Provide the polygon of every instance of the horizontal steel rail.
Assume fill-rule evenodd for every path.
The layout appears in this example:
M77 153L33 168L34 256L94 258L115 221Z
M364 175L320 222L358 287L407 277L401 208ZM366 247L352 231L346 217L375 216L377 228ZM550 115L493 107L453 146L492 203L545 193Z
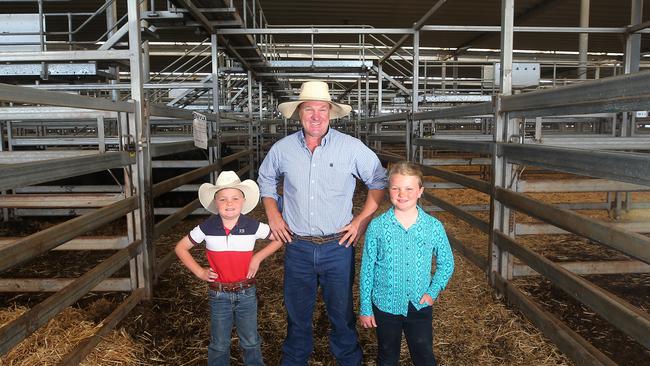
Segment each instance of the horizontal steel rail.
M66 307L74 303L108 277L128 263L130 259L140 253L142 242L139 240L134 242L126 248L119 251L80 277L60 291L52 295L45 300L30 309L19 317L0 328L0 354L5 354L13 347L53 318Z
M495 188L495 198L507 206L571 232L594 240L600 243L646 263L650 263L650 238L618 228L611 224L595 220L575 212L538 201L522 194L498 187Z
M91 208L102 207L114 203L124 198L124 195L120 193L106 193L80 194L10 194L0 195L0 207L5 208L63 208L86 207L93 207Z
M507 301L515 306L546 336L554 342L562 352L566 354L572 360L581 366L616 366L617 364L557 318L543 309L515 286L504 279L497 273L495 273L495 279L496 285L506 296Z
M101 51L93 50L75 50L73 51L42 51L10 52L0 53L0 62L55 62L60 61L64 62L75 61L119 60L129 60L131 56L130 50L105 50Z
M585 261L557 262L557 264L575 274L607 274L650 273L650 265L644 263L640 261L632 260L607 260L605 261ZM525 264L515 264L513 267L513 277L524 276L538 276L539 274Z
M630 183L650 186L650 155L620 152L598 151L540 146L535 146L509 143L509 144L498 144L498 154L503 155L510 162L541 167L554 170L597 178L601 178Z
M460 184L468 188L474 189L480 192L487 194L491 194L491 186L489 182L469 177L465 175L428 166L420 165L420 167L425 175L431 175L439 177L451 182ZM377 153L380 160L394 162L405 160L403 157L381 153Z
M643 71L635 73L582 82L582 83L545 90L501 97L500 113L508 112L510 117L539 116L616 112L650 109L650 71Z
M149 105L149 110L150 116L163 117L185 119L192 120L192 111L188 110L170 107L162 104L153 104L153 103Z
M197 149L193 141L179 141L181 142L159 143L150 145L150 152L152 157L158 157L178 153L192 150Z
M88 156L84 156L40 161L17 164L0 167L0 190L4 190L22 187L70 177L102 171L107 169L118 168L134 163L134 158L130 156L128 152L112 152Z
M646 186L600 179L572 179L568 181L548 180L536 180L532 181L526 180L519 180L517 183L517 191L522 192L606 192L623 191L627 192L638 191L650 191L650 186Z
M466 222L475 227L486 234L490 232L490 228L489 223L484 221L479 218L460 208L427 192L424 192L423 197L434 205L439 207L446 211L447 211Z
M457 150L465 152L472 152L484 154L492 154L493 150L493 143L489 142L480 142L457 140L434 139L426 138L419 138L414 140L414 144L418 146L434 148L441 150Z
M49 228L20 239L8 246L0 249L0 272L13 267L30 259L42 254L63 243L114 220L138 208L138 196L133 196L108 206L104 207Z
M394 143L404 144L406 141L406 134L405 131L402 135L398 135L376 134L368 134L367 137L368 141L378 141L386 143L391 143L396 144Z
M0 107L0 115L3 120L12 120L12 124L16 122L22 123L29 120L43 120L46 115L48 119L78 120L83 119L94 120L95 124L98 117L102 117L108 119L117 117L117 112L92 110L76 108L41 106L35 106L27 107L18 106L14 107Z
M126 236L81 236L66 242L52 249L53 250L109 250L122 249L128 245L128 240ZM0 250L6 247L11 246L13 242L19 240L24 237L2 237L0 240Z
M403 121L407 119L410 113L411 112L404 112L402 113L392 114L374 117L366 119L366 123L370 124L386 122L399 121Z
M448 234L448 239L453 249L457 251L485 273L488 269L488 263L486 259L471 248L465 245L459 240L452 235Z
M131 113L135 111L135 105L131 102L113 101L109 99L101 98L96 98L78 95L72 95L68 93L49 91L0 83L0 100L18 103L39 104L45 104L53 106L99 110Z
M153 231L153 236L154 240L171 228L180 222L186 217L200 207L202 207L198 199L193 200L193 201L179 209L173 214L166 217L166 218L155 224Z
M191 171L174 177L158 183L154 184L152 188L152 197L154 198L159 196L185 184L193 181L201 177L205 176L214 171L220 170L221 165L220 161L216 163L200 168Z
M245 157L252 153L254 151L251 149L247 149L234 154L229 155L220 159L220 163L223 165L227 164L231 162L235 161L240 158Z
M539 273L543 275L571 296L588 306L613 325L645 347L650 349L650 315L639 309L613 294L576 275L520 244L500 231L495 230L495 240L496 244L515 256Z
M218 31L219 34L228 35L235 35L239 34L243 35L266 34L342 34L413 34L414 30L411 28L374 28L370 27L366 28L343 28L345 27L338 28L311 27L307 28L226 28L220 28Z
M0 279L0 292L16 292L20 293L33 292L56 292L61 290L67 286L75 280L70 278L12 278L10 279ZM93 292L103 292L130 291L132 288L132 283L130 278L116 278L114 277L105 279L92 289Z
M448 118L462 117L485 116L492 116L494 113L494 104L491 102L485 102L481 103L469 104L464 105L431 111L411 113L411 119L415 121Z
M432 167L425 166L421 166L421 168L426 175L431 175L439 177L451 182L460 184L468 188L470 188L486 194L490 194L491 189L491 185L489 182L469 177L465 175L452 172Z

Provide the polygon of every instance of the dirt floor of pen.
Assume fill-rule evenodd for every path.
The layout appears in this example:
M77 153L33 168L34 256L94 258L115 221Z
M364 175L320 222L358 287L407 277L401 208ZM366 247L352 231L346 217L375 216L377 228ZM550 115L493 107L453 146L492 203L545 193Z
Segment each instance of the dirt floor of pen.
M482 271L455 252L456 268L448 287L434 305L434 351L440 365L572 365L570 361L524 317L496 298ZM196 279L180 263L174 263L163 275L155 288L155 298L136 307L82 364L87 365L205 365L207 358L207 346L209 342L209 313L206 284ZM54 365L78 342L92 333L103 319L125 295L121 294L90 294L65 311L0 359L0 365ZM573 328L621 365L640 365L650 357L649 352L620 333L587 308L578 304L561 291L539 278L519 280L518 285L539 301L546 309L570 324ZM287 330L282 296L283 254L282 249L262 264L258 277L259 305L258 309L259 329L263 339L262 352L267 365L279 365L281 346ZM47 265L42 260L14 274L18 277L35 277L39 275L53 277L52 272L62 277L79 275L103 258L100 253L91 257L70 252L47 254ZM650 277L642 275L616 277L596 276L592 280L641 307L650 305ZM310 365L335 365L328 346L328 322L324 307L320 300L314 314L314 332L315 350ZM0 325L5 324L45 298L47 294L1 294ZM441 219L449 232L481 253L487 252L485 236L448 214L440 214ZM194 217L185 221L174 230L157 241L157 252L160 257L171 250L178 239L205 217ZM364 353L364 364L374 364L377 349L374 331L359 327L360 340ZM563 250L583 257L596 250L584 248L589 244L567 235L563 240ZM231 365L243 365L234 332ZM410 365L407 348L402 344L401 365ZM359 209L366 198L362 191L355 196L355 209ZM263 209L259 205L250 215L265 221ZM357 273L361 257L362 242L356 247ZM354 285L355 306L358 306L358 286ZM203 254L198 249L193 252L202 260ZM389 207L386 201L378 212ZM599 253L606 257L612 253ZM544 254L553 257L552 251Z

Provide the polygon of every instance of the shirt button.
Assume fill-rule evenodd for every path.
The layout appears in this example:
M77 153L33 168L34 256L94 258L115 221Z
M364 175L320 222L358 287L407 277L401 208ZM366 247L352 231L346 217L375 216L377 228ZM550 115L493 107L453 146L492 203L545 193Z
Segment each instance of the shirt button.
M314 183L316 181L312 180L311 179L311 183Z
M314 167L316 167L316 164L311 165Z
M315 198L313 196L309 198L313 200Z
M313 216L315 214L313 212L309 214Z

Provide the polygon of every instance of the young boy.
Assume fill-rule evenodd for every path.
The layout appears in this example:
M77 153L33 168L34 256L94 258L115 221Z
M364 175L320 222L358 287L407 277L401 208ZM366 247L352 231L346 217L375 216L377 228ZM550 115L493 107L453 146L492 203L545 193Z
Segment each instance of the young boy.
M377 365L398 365L402 332L404 331L412 362L417 366L434 366L436 362L433 354L432 307L434 301L446 286L454 268L453 255L442 223L422 210L416 203L423 193L422 173L417 166L404 162L391 165L389 172L389 193L392 206L389 210L371 221L366 233L363 251L360 284L360 322L365 328L376 327L378 346ZM432 259L434 255L436 259L435 275L431 276Z
M257 205L260 195L258 185L252 180L241 181L235 172L225 171L219 175L215 184L205 183L200 186L198 194L201 203L208 211L217 215L210 217L196 227L176 244L175 251L180 260L196 277L209 283L209 296L211 312L211 341L208 348L208 366L226 366L230 364L230 341L233 322L237 331L245 365L264 365L261 353L261 339L257 330L257 301L254 277L262 261L281 247L282 243L274 239L267 224L261 223L245 215ZM207 258L210 266L205 269L190 255L190 249L205 240ZM268 239L274 240L259 251L253 254L256 239Z

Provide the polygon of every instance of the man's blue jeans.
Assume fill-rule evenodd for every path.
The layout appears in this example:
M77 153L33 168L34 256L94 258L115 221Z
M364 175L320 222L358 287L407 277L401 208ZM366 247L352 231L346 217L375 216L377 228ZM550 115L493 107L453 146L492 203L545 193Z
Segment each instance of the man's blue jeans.
M313 311L317 296L317 290L320 285L331 327L329 338L330 349L339 365L361 365L362 352L358 342L353 304L352 289L354 273L354 247L346 247L338 244L338 239L321 244L296 239L285 246L284 298L288 319L287 337L283 345L282 365L292 365L306 366L313 349L313 336L312 331Z
M245 365L264 365L261 352L261 340L257 328L257 306L256 287L252 287L236 292L223 292L209 289L209 300L211 311L211 341L208 348L208 366L230 366L230 343L233 324L235 325L243 355Z

